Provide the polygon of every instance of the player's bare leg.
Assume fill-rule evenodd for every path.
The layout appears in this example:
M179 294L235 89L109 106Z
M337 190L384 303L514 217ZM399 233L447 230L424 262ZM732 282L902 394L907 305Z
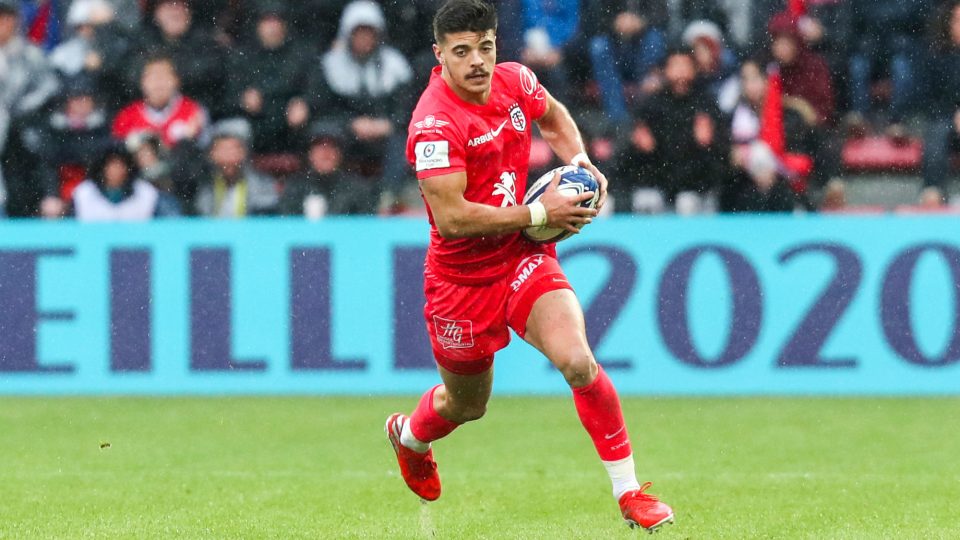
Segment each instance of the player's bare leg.
M637 481L629 438L623 418L619 398L610 379L596 362L587 342L582 311L575 294L567 288L546 293L537 300L528 318L524 339L543 353L561 372L572 389L576 408L581 421L591 438L612 482L614 497L618 500L624 520L632 527L638 525L650 531L656 530L665 523L673 521L673 513L670 507L644 492L650 484L640 485Z
M429 501L436 500L441 494L440 480L430 443L446 436L461 424L481 418L485 413L492 389L493 371L492 366L481 373L466 375L458 374L438 366L443 383L432 388L424 394L414 412L408 417L397 412L387 419L386 428L387 435L396 453L403 478L410 489L424 500Z

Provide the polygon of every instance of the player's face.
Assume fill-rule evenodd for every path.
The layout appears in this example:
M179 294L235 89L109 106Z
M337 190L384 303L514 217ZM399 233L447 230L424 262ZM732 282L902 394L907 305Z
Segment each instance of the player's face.
M462 32L446 34L440 44L434 46L434 53L455 89L470 96L484 97L489 93L496 57L495 33L492 29L483 33L471 32Z

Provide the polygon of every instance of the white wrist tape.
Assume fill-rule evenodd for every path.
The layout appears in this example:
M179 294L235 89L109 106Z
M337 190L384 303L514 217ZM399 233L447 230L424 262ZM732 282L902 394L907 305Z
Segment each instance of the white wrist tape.
M589 156L584 152L580 152L571 158L570 163L574 166L580 166L584 164L591 164Z
M547 224L547 213L545 207L541 202L537 201L527 205L531 216L531 226L541 227Z

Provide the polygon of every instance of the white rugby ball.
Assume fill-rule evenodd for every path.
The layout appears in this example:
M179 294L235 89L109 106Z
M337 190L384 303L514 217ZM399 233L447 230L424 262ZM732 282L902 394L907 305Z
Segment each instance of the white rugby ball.
M524 197L523 204L529 204L540 199L557 172L561 175L557 190L561 193L572 197L587 192L592 192L594 196L580 204L581 207L590 208L595 208L600 195L599 183L589 171L581 167L572 165L566 165L554 169L544 174L529 186ZM544 226L532 226L523 230L522 234L529 240L539 243L547 243L558 242L570 237L573 233L561 228L551 228Z

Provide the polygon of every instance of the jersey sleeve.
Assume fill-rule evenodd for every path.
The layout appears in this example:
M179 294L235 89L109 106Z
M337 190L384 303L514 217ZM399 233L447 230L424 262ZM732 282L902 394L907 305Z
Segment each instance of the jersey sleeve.
M546 112L547 106L546 91L539 81L533 70L521 64L513 62L505 62L499 66L509 73L508 79L513 85L518 99L530 119L538 121Z
M417 178L421 180L431 177L466 171L466 156L464 139L458 127L449 115L441 113L422 114L416 111L409 127L406 153L408 161L415 170Z

